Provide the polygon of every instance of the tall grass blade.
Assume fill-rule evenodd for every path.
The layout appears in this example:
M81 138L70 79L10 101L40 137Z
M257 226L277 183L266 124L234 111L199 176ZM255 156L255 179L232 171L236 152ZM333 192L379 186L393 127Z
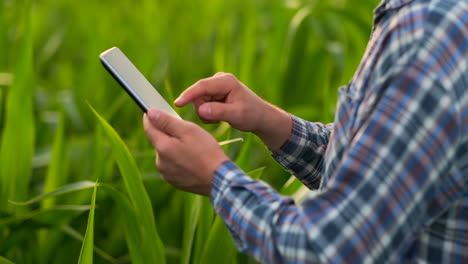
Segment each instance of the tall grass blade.
M191 259L193 263L197 264L198 263L202 264L201 260L204 248L212 226L214 217L214 211L212 207L211 203L208 197L201 197L201 204L198 221L198 224L196 228L196 237L193 251Z
M145 263L144 247L141 247L142 239L142 230L139 229L139 221L132 206L126 197L111 186L107 184L91 182L92 181L83 181L63 186L51 192L42 194L31 199L25 202L18 202L10 201L10 203L17 205L28 205L53 197L78 191L85 190L96 187L103 187L107 190L109 190L112 197L116 203L125 224L125 231L127 239L127 242L133 263ZM5 218L0 221L0 228L8 224L23 220L36 218L41 214L63 210L70 211L77 211L77 212L90 209L86 206L70 207L56 206L51 209L42 209L39 211L34 211L21 217L17 217ZM60 214L65 217L67 217L71 214L64 214ZM60 217L60 215L55 215L54 218ZM54 219L55 222L58 219Z
M5 51L6 49L6 47L5 47L7 35L6 30L6 19L4 18L5 14L4 7L3 9L4 2L0 3L0 50ZM2 56L0 59L0 67L3 66L6 60L7 59ZM0 107L1 109L1 105ZM1 121L0 123L1 125Z
M21 47L18 52L14 74L15 78L6 100L5 126L2 134L0 150L0 210L6 209L8 199L17 200L24 200L28 193L28 189L30 181L32 160L34 149L35 130L33 112L33 90L34 86L33 77L33 52L32 47L33 43L31 25L31 1L26 1L24 5L24 11L22 23L24 31L21 43Z
M247 172L248 175L253 179L260 179L263 174L263 173L266 168L267 167L261 167L259 168L258 168L254 170Z
M214 223L210 232L203 251L200 263L233 263L233 259L237 251L232 239L222 219L216 215Z
M17 225L23 222L27 221L30 223L34 223L35 229L39 226L44 227L48 227L53 228L62 225L71 219L71 217L75 216L81 213L90 209L90 205L65 205L63 206L57 206L53 208L49 209L40 209L32 211L22 215L14 215L10 217L2 218L0 220L0 227L4 227L10 225Z
M86 231L83 242L78 262L80 264L92 264L93 262L94 239L94 221L95 207L96 199L97 187L95 184L94 189L92 196L91 205L91 209L89 213L88 221Z
M59 195L91 188L99 184L89 181L82 181L63 186L51 192L39 195L28 200L23 202L9 200L9 203L16 205L23 205L21 206L29 205L42 200Z
M142 231L142 238L141 245L144 249L144 260L149 263L165 263L164 247L157 231L151 203L143 183L140 172L133 157L131 155L127 147L114 129L90 106L99 123L104 128L104 133L110 141L112 146L112 152L115 159L120 170L127 193L129 196L136 215L140 223L139 227Z
M235 162L238 166L244 170L250 170L251 162L251 153L253 146L253 142L252 144L253 138L254 137L252 134L248 134L246 139L242 146L241 150L235 161Z
M3 108L4 110L3 102L4 92L2 87L1 86L1 72L0 75L0 140L1 138L3 126ZM0 184L2 180L1 174L0 177ZM2 191L0 186L0 193L0 195ZM1 145L1 140L0 143Z
M256 54L257 28L256 22L257 18L257 13L254 7L256 3L250 0L246 0L248 1L243 1L242 0L245 14L244 20L245 24L242 28L243 30L241 40L242 38L242 53L241 55L242 61L239 72L239 77L247 86L251 86L251 82L252 68L254 67Z
M295 56L293 56L294 50L294 46L297 34L301 27L308 17L310 15L311 11L309 6L305 6L298 10L297 12L291 20L289 24L286 40L285 46L280 61L279 69L282 74L284 74L284 78L287 79L288 75L288 71L293 71L298 69L296 67L292 67ZM282 94L280 93L286 89L276 89L272 91L273 95L269 95L275 99L273 102L277 104L282 104L283 98L279 98ZM293 88L293 82L289 83L285 80L287 91L289 87Z
M173 88L171 82L170 84L170 80L166 78L164 81L164 87L167 94L166 100L168 101L170 105L174 107L173 103L175 99L174 94Z
M195 230L198 223L199 215L202 202L202 197L197 195L187 194L186 205L185 203L184 227L184 231L182 243L182 249L180 261L181 264L189 264L192 251L192 248L195 235Z
M78 232L78 231L67 225L65 225L60 228L62 232L79 241L82 242L85 240L85 236L84 236ZM118 261L109 254L100 248L96 246L94 246L94 252L102 258L111 263L114 263Z
M144 258L147 253L144 252L149 248L142 246L143 240L143 231L140 227L139 219L138 219L134 209L133 209L132 205L126 196L115 189L107 185L102 185L109 190L111 195L113 199L116 203L118 207L125 224L125 232L127 243L128 248L130 253L132 263L146 263L149 261ZM153 245L149 245L150 247Z
M64 161L64 117L63 113L60 113L60 117L58 122L55 136L53 146L52 158L49 166L45 180L44 187L44 193L51 192L56 189L63 184L66 180L66 176L62 172ZM55 204L55 197L50 197L52 198L42 201L42 208L52 208Z
M1 256L0 257L0 264L14 264L14 263L7 259Z
M291 176L281 189L280 192L282 195L286 195L290 196L294 194L303 186L304 186L296 177L292 176Z

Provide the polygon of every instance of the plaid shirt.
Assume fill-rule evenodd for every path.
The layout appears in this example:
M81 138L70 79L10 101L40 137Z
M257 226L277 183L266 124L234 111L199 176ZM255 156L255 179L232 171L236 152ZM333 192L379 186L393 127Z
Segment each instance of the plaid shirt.
M291 198L281 196L269 186L251 179L232 162L227 161L220 165L215 172L211 199L217 213L223 218L233 237L238 248L267 263L399 263L403 262L468 263L468 146L468 2L463 0L386 0L376 9L374 27L369 45L359 68L351 82L340 89L335 123L327 125L311 123L293 116L292 135L279 152L273 154L275 159L311 189L320 188L315 192L310 192L301 204L296 204Z

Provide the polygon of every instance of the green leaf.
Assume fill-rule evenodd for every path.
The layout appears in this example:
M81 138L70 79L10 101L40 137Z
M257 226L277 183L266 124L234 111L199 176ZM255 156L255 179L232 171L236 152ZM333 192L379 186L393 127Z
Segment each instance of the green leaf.
M42 194L24 202L12 201L10 199L9 203L16 205L22 205L22 206L31 204L45 199L51 197L68 193L82 190L87 189L94 187L99 184L89 181L80 181L82 182L78 182L66 185L59 188L54 191L48 193Z
M112 197L116 203L125 224L125 231L133 263L144 263L144 255L143 253L145 248L140 246L142 239L142 230L139 229L139 222L134 210L131 205L126 196L125 196L110 185L88 181L83 181L63 186L54 191L37 196L25 202L9 202L18 205L28 205L52 197L78 191L89 189L95 187L103 187L107 190L109 190ZM37 210L21 216L13 216L9 218L4 218L0 220L0 228L9 224L30 219L42 225L55 226L62 224L73 215L84 210L90 210L89 206L85 205L83 206L54 206L53 208Z
M239 77L247 86L251 86L252 68L256 65L254 64L256 53L258 37L257 32L257 26L258 12L254 8L256 3L253 1L243 1L243 9L246 14L245 19L244 17L245 24L242 28L242 34L241 38L242 44L242 62L239 73Z
M13 262L1 256L0 257L0 264L14 264Z
M251 178L256 179L260 179L263 173L266 168L267 167L261 167L259 168L258 168L254 170L247 172L247 173Z
M164 81L164 87L167 95L166 99L173 108L174 106L173 102L175 101L174 94L173 88L171 84L169 79L166 78Z
M7 96L5 118L5 124L1 140L0 153L0 209L6 209L8 199L17 200L22 200L26 198L30 181L32 160L34 149L35 127L33 113L33 89L35 85L33 79L33 39L31 27L31 2L27 0L23 7L24 11L22 24L23 28L21 44L16 61L16 65L14 73L15 78Z
M198 220L198 224L196 228L196 237L195 241L194 250L192 254L192 263L202 263L201 260L204 248L208 237L213 223L214 213L211 203L208 197L201 197L201 205Z
M226 263L232 261L237 251L237 250L229 233L228 230L223 221L219 216L215 216L215 220L210 232L204 248L200 263Z
M71 219L70 218L77 215L84 211L87 211L91 208L87 205L68 205L64 206L55 206L55 208L34 210L22 215L13 215L10 217L0 218L0 228L10 225L15 225L23 223L21 222L26 222L29 224L33 224L36 228L43 227L56 227L62 225Z
M62 232L79 241L82 242L84 241L85 237L76 230L71 227L67 225L65 225L60 228ZM94 252L104 259L111 263L115 263L117 262L115 258L114 258L109 254L100 248L96 246L94 246Z
M130 252L132 263L145 263L145 251L148 250L147 247L142 247L142 240L143 234L140 228L139 220L130 202L126 196L110 186L106 185L102 185L108 190L110 190L110 193L113 199L116 203L118 207L125 224L125 233L128 247Z
M60 113L59 121L58 122L53 146L52 159L49 166L45 180L44 187L44 193L50 192L58 188L62 183L66 181L66 175L63 175L64 153L64 114ZM55 198L51 197L50 199L44 200L42 204L42 208L50 208L54 206L55 202Z
M94 237L94 218L96 198L97 188L97 183L95 184L92 196L91 205L91 209L89 214L87 226L85 235L80 254L78 262L80 264L92 264L93 262Z
M246 139L242 146L241 150L235 161L235 162L240 168L244 170L248 170L250 168L251 158L251 154L253 146L253 143L252 143L254 135L252 134L248 134Z
M2 82L1 77L2 79L2 73L0 73L0 124L3 124L3 111L4 107L3 104L4 90L1 86ZM1 131L2 125L0 125L0 139L1 137ZM2 178L0 175L0 184L2 179ZM0 192L1 194L1 190L2 191L0 187ZM1 140L0 142L1 144Z
M195 235L195 230L198 223L199 215L202 202L202 197L198 195L188 194L187 193L187 197L185 206L184 225L184 229L182 250L181 254L180 263L182 264L184 263L189 264L192 250L192 247Z
M149 263L165 263L165 258L164 247L157 231L151 203L148 195L144 186L140 172L133 157L125 144L114 129L100 116L94 108L90 104L90 107L97 119L99 124L103 127L104 133L111 142L113 156L116 161L123 179L126 190L140 224L137 226L141 229L142 239L139 244L143 249L144 256L143 259Z
M44 193L50 192L58 188L66 182L68 173L64 173L65 165L67 161L65 160L64 135L64 127L65 120L63 112L59 112L59 116L53 144L52 158L49 164L44 184ZM43 229L45 230L39 230L38 235L38 251L40 255L38 258L45 262L54 254L53 249L54 251L63 235L55 230ZM50 197L50 198L42 201L41 206L44 209L53 208L56 203L55 197Z
M283 196L284 195L290 196L294 194L303 186L304 186L301 181L298 180L295 176L291 176L281 189L280 192Z

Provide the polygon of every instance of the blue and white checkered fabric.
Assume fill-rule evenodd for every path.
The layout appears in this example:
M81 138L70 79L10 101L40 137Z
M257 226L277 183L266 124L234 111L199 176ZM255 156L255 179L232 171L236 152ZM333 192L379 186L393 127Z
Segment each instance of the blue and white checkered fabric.
M215 173L211 200L217 213L224 219L239 249L267 263L468 263L468 0L389 0L382 2L375 12L374 29L366 52L359 68L350 84L341 88L335 122L328 125L308 122L293 116L293 133L280 152L272 154L275 159L311 189L319 188L299 205L290 198L281 196L269 186L250 178L229 160L220 165Z

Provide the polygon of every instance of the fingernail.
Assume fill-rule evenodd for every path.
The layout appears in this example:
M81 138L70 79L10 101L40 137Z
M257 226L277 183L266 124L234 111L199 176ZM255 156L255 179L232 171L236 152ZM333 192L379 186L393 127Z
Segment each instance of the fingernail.
M150 110L148 114L151 120L156 121L159 119L160 115L160 111L154 110Z
M203 116L208 117L210 117L212 112L212 110L211 105L207 104L203 105L202 105L200 110L201 110Z

